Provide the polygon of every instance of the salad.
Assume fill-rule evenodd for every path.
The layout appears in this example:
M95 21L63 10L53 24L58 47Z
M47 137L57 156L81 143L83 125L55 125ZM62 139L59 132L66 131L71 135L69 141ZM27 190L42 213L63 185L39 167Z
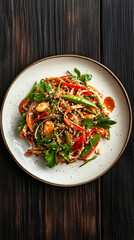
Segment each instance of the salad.
M31 147L26 154L30 156L34 154L39 155L43 155L47 166L51 168L60 163L70 164L78 160L82 162L81 166L94 159L101 153L102 149L97 148L101 138L108 140L110 139L110 127L116 123L108 117L110 113L114 108L114 102L112 98L108 97L103 102L103 97L100 92L89 84L89 82L92 78L92 74L82 74L76 67L73 74L68 71L66 76L46 78L40 80L39 84L35 83L30 91L24 99L19 103L19 110L21 117L18 127L21 138L26 137ZM107 105L103 103L109 103ZM93 155L90 159L90 155Z

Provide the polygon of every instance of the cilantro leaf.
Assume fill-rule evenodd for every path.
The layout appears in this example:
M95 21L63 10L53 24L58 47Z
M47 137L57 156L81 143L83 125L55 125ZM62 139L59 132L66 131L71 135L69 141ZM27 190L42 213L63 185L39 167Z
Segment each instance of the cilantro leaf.
M18 126L18 130L21 131L26 123L26 117L27 113L25 112L21 115L21 119Z
M50 100L50 99L49 95L48 97L45 97L43 92L35 94L34 95L34 100L38 102L45 100Z
M93 120L90 120L88 117L82 120L84 121L87 131L90 129L92 129L93 125Z
M72 150L72 146L71 148L70 144L66 143L62 146L69 152L73 151Z
M56 165L55 152L54 150L47 150L45 153L45 159L47 163L46 164L47 166L51 168L55 166Z
M40 89L43 93L45 90L45 84L44 79L41 79L39 84L37 88L37 91L40 91Z
M52 86L48 81L45 86L46 91L49 93L52 89Z
M52 87L52 86L48 81L45 85L44 79L41 79L39 85L37 87L37 91L41 91L43 94L45 90L46 91L49 93L51 91Z
M70 144L65 143L63 146L62 150L60 152L61 156L66 160L69 162L68 156L70 151L71 153L72 149L72 146L71 148Z
M112 120L109 119L109 117L102 117L104 118L99 119L96 125L94 126L100 127L105 129L109 129L110 127L110 125L112 125L116 124L116 122Z

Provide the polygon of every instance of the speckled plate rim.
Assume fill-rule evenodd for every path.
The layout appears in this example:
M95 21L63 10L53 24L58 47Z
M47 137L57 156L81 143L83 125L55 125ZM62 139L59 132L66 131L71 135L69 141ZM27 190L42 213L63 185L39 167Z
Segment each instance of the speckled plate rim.
M129 98L127 93L123 85L115 74L109 69L104 65L93 59L83 56L71 54L64 54L60 55L56 55L44 58L41 59L31 64L20 72L15 78L10 85L7 90L4 98L3 101L1 109L0 124L2 137L6 147L12 157L17 164L18 165L28 174L34 178L42 182L52 185L62 187L70 187L82 185L93 181L101 177L102 176L111 169L121 156L123 153L127 145L131 134L132 128L132 110ZM92 179L91 180L76 184L69 185L59 184L54 183L47 181L35 176L35 175L28 171L23 167L21 165L14 156L10 150L10 149L8 146L4 133L2 119L3 109L6 98L10 89L14 83L18 78L21 74L34 65L46 60L56 58L60 58L62 57L72 57L84 59L89 61L95 63L103 68L112 75L121 88L127 101L129 112L129 128L125 143L117 158L115 160L105 171L96 177Z

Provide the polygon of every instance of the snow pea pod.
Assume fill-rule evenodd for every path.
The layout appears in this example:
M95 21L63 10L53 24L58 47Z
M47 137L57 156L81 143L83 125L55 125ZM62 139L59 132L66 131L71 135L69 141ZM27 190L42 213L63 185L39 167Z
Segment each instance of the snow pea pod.
M93 108L97 108L97 107L94 103L87 99L80 97L79 97L72 95L61 95L60 97L66 100L76 103L81 104L88 107Z
M95 149L96 145L97 146L99 139L100 141L101 135L102 134L98 134L94 135L94 136L92 140L92 148L91 145L86 145L84 150L82 152L81 157L84 158L88 158L92 153Z

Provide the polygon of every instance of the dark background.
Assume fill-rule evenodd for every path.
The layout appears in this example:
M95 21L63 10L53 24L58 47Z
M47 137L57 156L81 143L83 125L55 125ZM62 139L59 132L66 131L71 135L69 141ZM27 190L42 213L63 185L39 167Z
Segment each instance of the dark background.
M15 163L7 151L2 139L0 139L0 239L9 240L41 239L50 240L56 239L61 240L87 239L122 240L134 240L134 134L132 134L128 146L120 159L111 170L99 179L91 183L81 186L69 188L63 188L51 186L40 182L34 179L21 170ZM27 66L33 62L41 58L57 54L61 54L72 53L90 57L101 62L111 69L119 78L125 87L132 103L134 99L133 82L133 17L134 13L133 8L133 0L0 0L0 99L1 103L8 87L18 73Z

